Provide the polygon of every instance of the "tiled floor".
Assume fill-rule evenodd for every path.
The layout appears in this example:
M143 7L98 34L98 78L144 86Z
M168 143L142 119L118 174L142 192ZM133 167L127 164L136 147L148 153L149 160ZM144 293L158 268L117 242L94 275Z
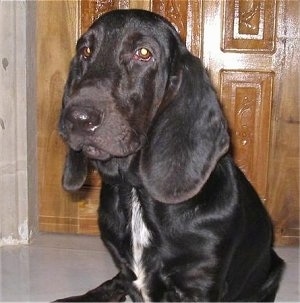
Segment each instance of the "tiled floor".
M72 295L81 294L97 286L105 280L110 278L117 272L108 253L101 243L96 237L76 236L71 236L48 234L42 234L29 246L9 246L0 248L0 256L1 260L0 265L0 301L44 301L48 302L55 299ZM278 253L287 263L287 269L279 292L277 296L277 302L299 302L299 249L295 247L287 247L285 248L277 248Z

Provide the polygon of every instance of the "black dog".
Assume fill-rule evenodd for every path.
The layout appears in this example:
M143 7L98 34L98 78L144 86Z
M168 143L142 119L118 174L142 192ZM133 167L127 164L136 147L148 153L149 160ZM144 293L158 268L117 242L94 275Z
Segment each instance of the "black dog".
M103 179L99 220L102 238L112 255L120 271L117 276L82 296L67 298L60 301L123 301L128 294L133 301L273 301L277 291L284 263L272 250L272 227L268 216L258 196L241 171L237 168L228 154L229 140L226 123L209 80L199 59L189 53L176 31L169 22L154 13L138 10L120 10L107 13L99 18L79 40L66 85L60 122L60 132L70 147L66 161L63 185L68 190L76 190L82 186L86 178L88 158L98 169Z

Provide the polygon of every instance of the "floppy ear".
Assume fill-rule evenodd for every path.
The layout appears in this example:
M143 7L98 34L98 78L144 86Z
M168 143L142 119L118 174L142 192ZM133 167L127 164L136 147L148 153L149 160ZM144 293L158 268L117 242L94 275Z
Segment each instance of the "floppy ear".
M88 168L88 161L81 151L75 151L71 149L70 149L68 154L67 155L65 162L64 172L62 182L64 189L68 191L74 191L80 189L86 180Z
M157 114L147 137L149 142L141 152L140 174L146 189L152 197L159 201L167 203L178 203L189 199L198 193L206 182L218 161L227 151L229 147L229 136L227 130L227 125L212 87L200 60L187 52L179 57L180 62L171 78L178 80L174 89L174 81L171 81L169 88L176 93L174 94L167 89L165 96L171 100L163 100L162 104L167 104L163 110Z

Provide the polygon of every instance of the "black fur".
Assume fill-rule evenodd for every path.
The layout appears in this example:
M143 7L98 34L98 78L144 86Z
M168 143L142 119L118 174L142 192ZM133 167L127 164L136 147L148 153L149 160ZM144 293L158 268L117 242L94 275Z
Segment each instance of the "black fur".
M63 299L60 301L123 301L128 294L133 301L143 301L142 295L132 282L137 278L132 268L132 231L130 227L132 199L132 189L135 188L141 208L143 220L151 235L151 242L144 250L142 257L148 298L152 301L274 301L284 263L272 249L272 226L268 215L255 191L240 170L236 167L228 153L229 141L226 123L209 80L199 59L189 53L173 26L161 17L150 12L139 10L118 10L106 14L99 18L78 41L76 54L71 64L69 77L66 85L60 122L60 132L70 147L70 153L66 162L63 184L68 191L81 188L86 176L88 159L98 168L103 180L99 218L102 239L110 251L120 271L118 275L85 295Z

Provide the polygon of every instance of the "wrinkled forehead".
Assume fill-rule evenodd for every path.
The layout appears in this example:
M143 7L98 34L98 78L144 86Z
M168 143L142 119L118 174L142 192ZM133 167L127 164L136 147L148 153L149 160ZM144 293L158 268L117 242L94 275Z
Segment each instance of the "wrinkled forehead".
M140 36L147 36L159 41L168 41L173 32L173 34L177 35L177 33L173 26L160 16L151 12L139 10L116 10L105 14L98 19L92 24L87 33L83 35L79 42L80 43L82 39L94 40L96 39L105 42L117 40L131 33L140 33Z
M167 20L160 16L156 14L149 11L137 10L114 10L116 11L111 11L105 14L100 17L92 24L91 28L94 28L98 26L104 26L109 29L115 29L132 28L137 29L139 28L148 29L150 32L153 27L157 27L162 29L164 27L173 27Z

